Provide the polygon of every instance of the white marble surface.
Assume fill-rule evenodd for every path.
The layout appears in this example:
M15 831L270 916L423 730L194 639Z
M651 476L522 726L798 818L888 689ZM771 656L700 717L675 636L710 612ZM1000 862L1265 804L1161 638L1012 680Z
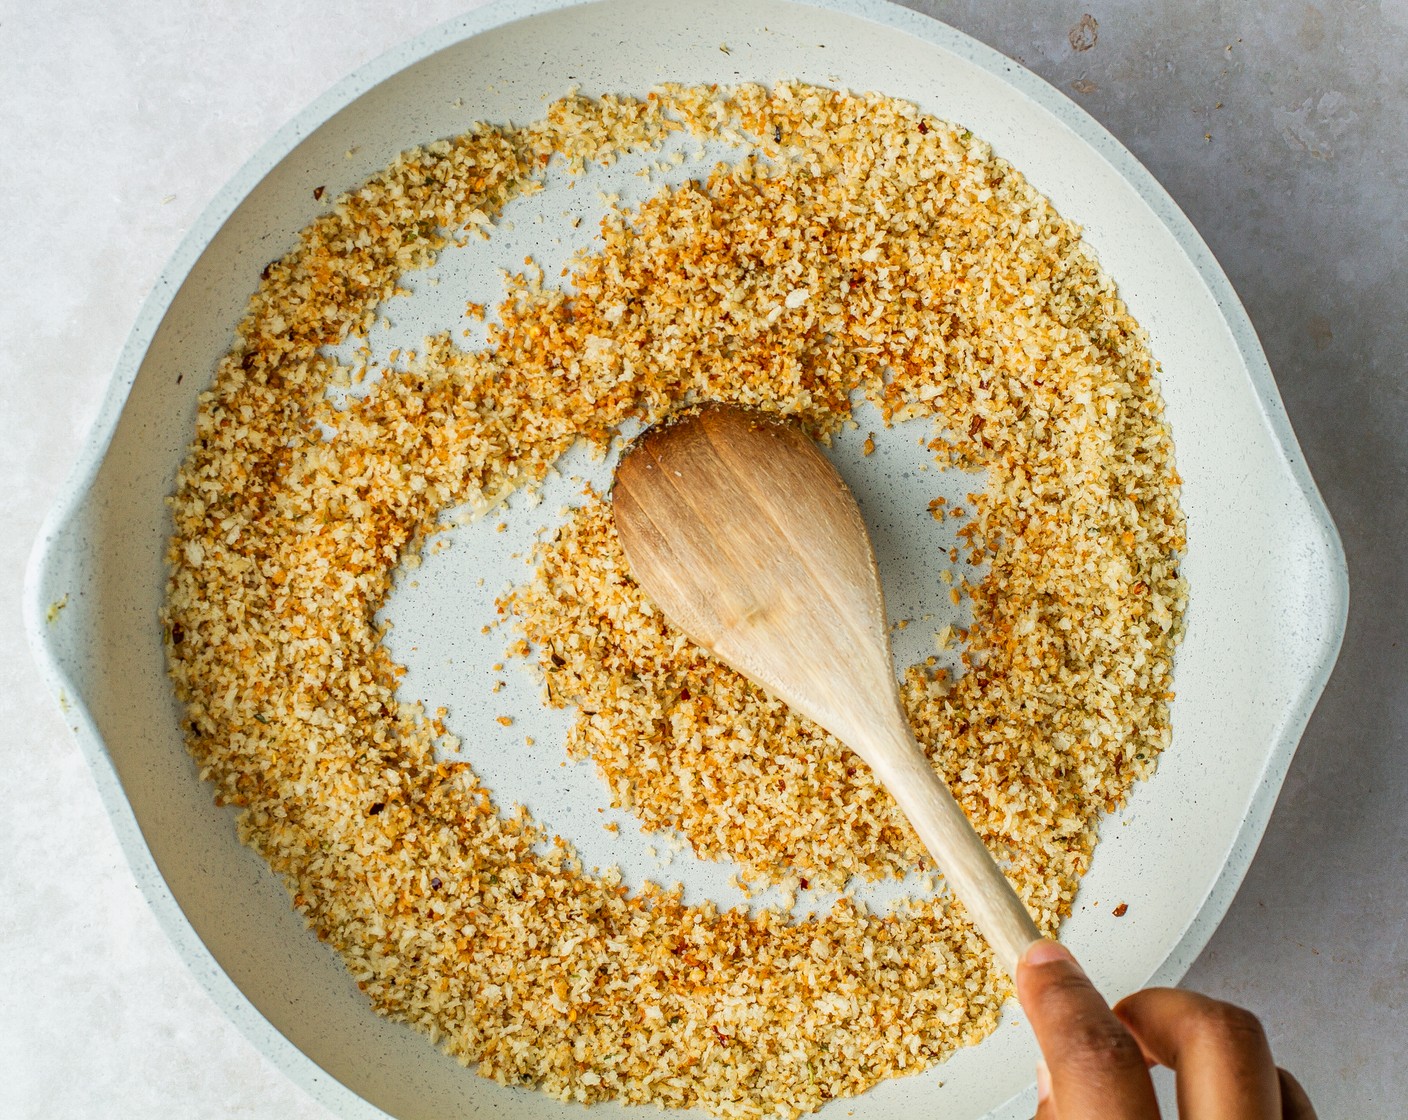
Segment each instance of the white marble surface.
M1189 213L1231 276L1259 329L1304 449L1346 540L1354 599L1342 661L1301 746L1262 848L1229 915L1188 978L1192 986L1244 1003L1265 1018L1281 1061L1299 1073L1327 1118L1400 1115L1408 1096L1408 815L1408 564L1408 322L1402 285L1408 253L1408 5L1272 0L1220 6L1208 0L1025 5L1005 1L918 4L1068 89L1147 164ZM330 5L303 0L176 4L125 0L28 4L0 4L0 196L5 218L0 247L0 411L9 437L0 448L0 680L4 753L0 780L0 1116L22 1118L328 1117L222 1018L165 940L131 879L78 750L38 681L20 632L18 602L24 562L39 524L79 449L131 319L183 232L232 172L285 120L360 62L471 5L462 0ZM1079 51L1069 34L1087 10L1099 21L1095 45Z

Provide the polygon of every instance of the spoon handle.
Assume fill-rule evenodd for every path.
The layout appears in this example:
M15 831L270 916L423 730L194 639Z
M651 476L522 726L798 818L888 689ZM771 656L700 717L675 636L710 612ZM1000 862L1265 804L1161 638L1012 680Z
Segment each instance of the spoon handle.
M911 733L896 729L891 737L869 744L863 754L912 824L956 896L963 903L975 925L992 947L998 964L1014 978L1018 959L1026 948L1043 937L1023 904L940 776L933 770Z

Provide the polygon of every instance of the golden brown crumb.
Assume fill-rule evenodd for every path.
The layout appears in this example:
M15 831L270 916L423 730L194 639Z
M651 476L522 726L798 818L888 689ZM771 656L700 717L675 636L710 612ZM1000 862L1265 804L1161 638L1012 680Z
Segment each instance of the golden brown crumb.
M987 471L961 530L963 554L989 565L973 596L965 672L939 696L925 667L908 670L903 695L918 737L1048 933L1056 929L1091 858L1100 813L1121 803L1167 743L1171 658L1186 594L1177 569L1184 533L1171 447L1145 338L1071 226L982 142L901 102L786 83L772 90L662 88L644 99L564 97L526 129L486 127L411 151L314 221L291 252L269 265L197 415L195 438L177 481L164 627L191 751L219 801L240 807L239 833L283 878L304 918L339 954L377 1011L417 1026L484 1075L570 1099L703 1107L719 1115L794 1115L934 1062L990 1033L1009 988L959 908L940 898L873 915L846 898L815 919L693 905L653 884L631 894L615 872L590 873L523 812L496 806L465 763L437 760L431 719L396 697L399 676L376 621L400 562L418 555L444 508L473 499L489 503L538 478L578 438L605 447L625 419L652 421L685 396L736 400L796 416L818 433L836 429L860 388L892 419L927 417L938 463ZM701 854L729 854L760 877L818 884L912 869L924 856L886 794L839 745L669 633L629 581L601 503L591 499L539 553L536 579L508 603L526 636L510 652L536 656L559 701L580 704L568 746L593 756L617 802L649 827L677 827ZM734 132L776 160L744 160L605 223L600 248L570 267L571 298L534 277L515 279L484 351L461 351L446 332L339 412L324 397L338 370L323 349L367 334L403 273L430 265L451 234L491 223L511 197L537 189L554 153L571 169L655 144L683 127L702 139ZM589 579L571 565L585 556L607 565Z

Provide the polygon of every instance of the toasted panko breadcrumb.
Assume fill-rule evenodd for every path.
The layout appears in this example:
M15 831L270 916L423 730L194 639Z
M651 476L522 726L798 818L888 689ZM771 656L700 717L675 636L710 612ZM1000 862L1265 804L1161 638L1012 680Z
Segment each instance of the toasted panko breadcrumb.
M526 129L487 126L407 153L308 227L293 250L268 267L197 415L195 439L177 479L164 626L189 747L220 802L239 806L239 833L284 880L307 923L338 952L378 1012L415 1025L483 1075L569 1099L703 1107L718 1116L796 1115L934 1062L987 1036L1010 989L958 904L944 895L876 915L846 897L818 918L683 905L678 890L625 890L618 873L588 874L565 843L549 843L524 810L501 813L465 763L436 760L443 720L397 701L399 676L376 619L400 564L417 557L447 506L491 503L537 479L579 438L606 447L625 420L653 421L685 399L725 399L792 415L818 435L838 429L860 389L892 420L927 417L940 463L986 472L960 530L971 561L986 561L958 680L908 669L903 694L918 737L1046 932L1055 931L1090 860L1101 814L1120 804L1168 742L1173 654L1186 595L1177 567L1184 540L1173 451L1145 338L1072 226L981 141L902 102L792 83L769 89L662 88L643 99L566 97ZM887 794L841 745L675 635L630 580L604 504L589 500L538 553L535 578L506 600L555 703L577 708L567 747L594 758L616 801L652 828L677 828L701 856L737 859L754 878L831 885L924 867L926 857ZM738 143L753 154L604 222L600 245L572 262L564 290L516 277L482 351L460 350L446 332L338 408L326 390L349 379L326 350L367 332L399 279L557 173L657 145L676 131ZM454 728L473 760L476 728Z

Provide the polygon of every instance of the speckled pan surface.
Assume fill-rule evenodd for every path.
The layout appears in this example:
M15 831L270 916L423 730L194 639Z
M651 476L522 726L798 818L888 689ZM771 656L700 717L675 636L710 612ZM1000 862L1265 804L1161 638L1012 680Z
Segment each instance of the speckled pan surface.
M1257 340L1229 284L1186 219L1129 154L1066 99L1018 66L932 20L880 3L667 3L610 0L598 4L502 3L430 32L356 73L281 131L214 201L169 265L134 326L89 446L32 559L26 598L28 628L40 660L86 751L137 878L174 941L217 1002L293 1078L343 1116L567 1116L567 1106L476 1079L409 1030L376 1019L335 958L308 933L263 863L235 842L230 816L214 809L181 744L157 627L168 522L164 502L190 433L196 401L266 260L283 253L320 207L311 189L341 190L362 180L408 146L460 131L473 119L527 121L567 88L642 93L661 80L730 82L790 77L902 96L985 137L1084 231L1152 340L1176 444L1189 528L1187 637L1177 659L1174 745L1125 813L1109 821L1065 936L1110 995L1181 976L1219 922L1256 848L1296 743L1333 664L1343 630L1348 588L1340 543L1297 448ZM957 1118L1030 1115L1031 1041L1013 1014L990 1040L926 1075L890 1083L828 1111L875 1118L927 1113ZM464 584L462 564L507 580L522 570L457 545L399 606L398 627L463 631L481 608L468 600L447 611L433 592ZM878 499L906 491L902 440L895 436L855 482ZM430 697L472 688L468 674L416 663L406 645L416 689ZM552 802L559 792L540 771L546 752L520 763L522 799ZM474 704L464 691L451 696L452 710ZM1116 901L1130 904L1123 920L1109 913ZM430 327L411 315L397 329Z

